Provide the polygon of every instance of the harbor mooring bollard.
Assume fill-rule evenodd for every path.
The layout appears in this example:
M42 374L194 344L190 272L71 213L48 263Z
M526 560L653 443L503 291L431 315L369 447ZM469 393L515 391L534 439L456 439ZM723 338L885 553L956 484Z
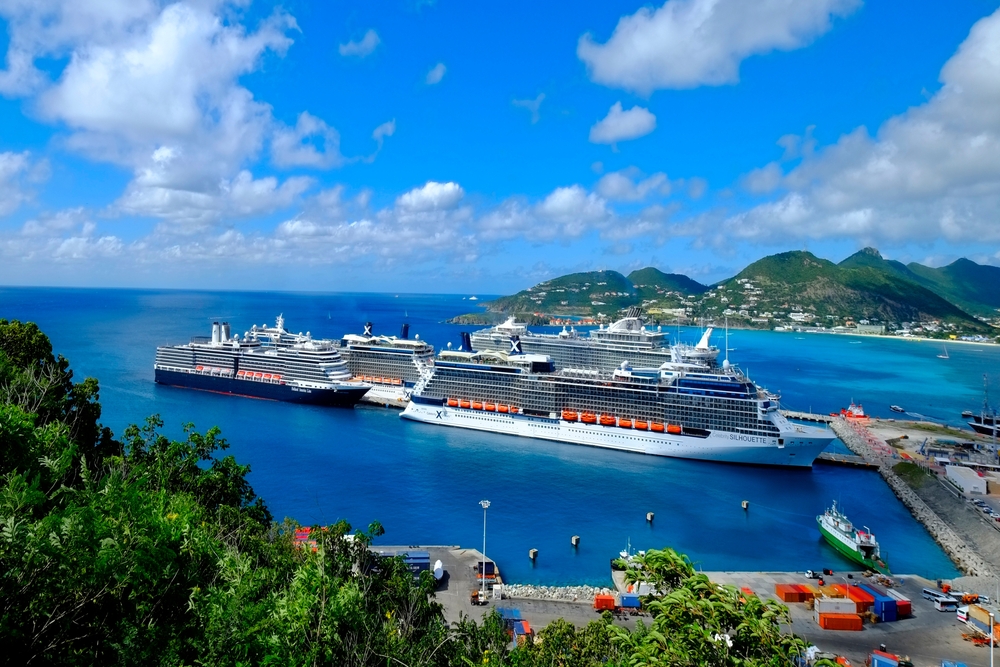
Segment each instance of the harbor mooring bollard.
M580 541L580 537L577 535L573 535L571 538L571 543L573 547L578 547Z
M529 552L529 559L534 562L536 559L538 553L538 549L530 549Z
M652 523L654 518L654 513L652 512L647 512L646 517L647 522Z

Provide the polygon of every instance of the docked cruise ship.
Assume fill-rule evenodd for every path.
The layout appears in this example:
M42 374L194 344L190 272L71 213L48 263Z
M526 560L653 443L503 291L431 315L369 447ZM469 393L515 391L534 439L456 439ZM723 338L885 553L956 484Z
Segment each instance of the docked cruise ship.
M495 351L513 353L540 354L549 356L558 368L579 368L612 371L625 361L636 367L657 368L666 363L698 364L711 368L716 365L719 348L708 343L713 329L708 327L696 345L678 343L670 345L667 335L658 328L654 331L643 323L640 307L631 307L625 317L606 327L591 330L586 337L571 329L556 334L543 334L530 332L525 325L510 318L503 323L471 334L472 349L479 351Z
M155 382L162 384L265 399L348 407L355 405L371 388L370 384L354 380L335 343L329 340L313 339L310 334L294 334L284 330L284 318L279 316L274 327L254 325L243 337L232 334L228 323L213 322L211 337L193 337L188 344L158 347L154 364Z
M836 436L828 429L791 423L779 413L777 400L727 363L713 371L696 364L666 363L653 369L634 369L626 362L613 371L556 369L553 360L543 355L495 352L443 351L415 388L403 417L422 422L664 456L736 463L808 467Z
M408 401L410 393L425 369L434 361L434 347L416 337L410 340L408 324L403 324L400 336L373 335L373 324L367 321L362 335L350 334L343 336L339 342L339 348L355 381L363 382L372 386L362 401L403 408Z

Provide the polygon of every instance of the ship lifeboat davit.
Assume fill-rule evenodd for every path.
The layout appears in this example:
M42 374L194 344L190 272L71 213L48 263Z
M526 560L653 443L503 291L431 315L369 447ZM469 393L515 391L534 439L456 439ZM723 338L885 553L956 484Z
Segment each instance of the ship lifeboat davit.
M629 429L633 428L633 423L631 419L624 418L620 418L618 422L619 427Z
M639 430L648 430L648 423L645 421L641 420L637 420L635 423L635 428Z
M460 403L460 407L463 408L467 409L471 407L471 402L467 400L461 400Z
M496 410L496 404L487 402L484 406L487 411L495 412Z
M578 413L574 411L568 410L562 410L562 416L563 420L574 422L578 421Z
M483 403L478 401L473 401L472 404L472 409L477 410L483 410Z
M616 420L615 416L603 414L600 418L600 424L606 426L612 426L616 425Z
M589 424L596 424L597 420L597 416L592 413L586 412L581 415L581 422Z
M682 434L682 426L675 424L667 424L667 432L671 434Z
M448 406L451 407L457 407L459 406L459 402L457 399L453 398L449 398L448 401Z
M503 404L499 404L497 407L497 411L501 413L508 413L509 411L509 406Z
M650 429L654 432L663 433L665 429L664 428L664 424L657 422L652 422L650 425Z

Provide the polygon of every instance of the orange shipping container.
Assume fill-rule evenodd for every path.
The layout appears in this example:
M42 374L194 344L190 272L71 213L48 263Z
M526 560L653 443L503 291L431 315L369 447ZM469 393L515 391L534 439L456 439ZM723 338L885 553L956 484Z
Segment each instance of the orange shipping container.
M857 605L859 613L866 611L872 607L874 603L874 596L857 586L851 586L847 588L848 597L854 601Z
M614 596L610 595L596 595L594 599L594 609L601 610L614 610L616 606Z
M799 587L804 590L812 594L812 597L816 597L820 595L819 589L816 585L810 584L800 584Z
M798 584L795 584L794 587L800 594L800 601L805 602L813 599L816 597L816 593L810 586Z
M776 597L783 602L799 602L799 593L792 584L775 584L775 593Z
M820 614L819 619L819 624L821 628L829 630L858 631L862 630L862 619L856 614L834 614Z

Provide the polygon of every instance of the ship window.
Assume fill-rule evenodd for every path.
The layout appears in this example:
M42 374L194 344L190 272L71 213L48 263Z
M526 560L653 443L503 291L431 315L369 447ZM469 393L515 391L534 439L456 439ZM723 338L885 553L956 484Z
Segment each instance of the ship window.
M783 438L779 438L778 440L778 444L780 445L784 444L784 440Z

